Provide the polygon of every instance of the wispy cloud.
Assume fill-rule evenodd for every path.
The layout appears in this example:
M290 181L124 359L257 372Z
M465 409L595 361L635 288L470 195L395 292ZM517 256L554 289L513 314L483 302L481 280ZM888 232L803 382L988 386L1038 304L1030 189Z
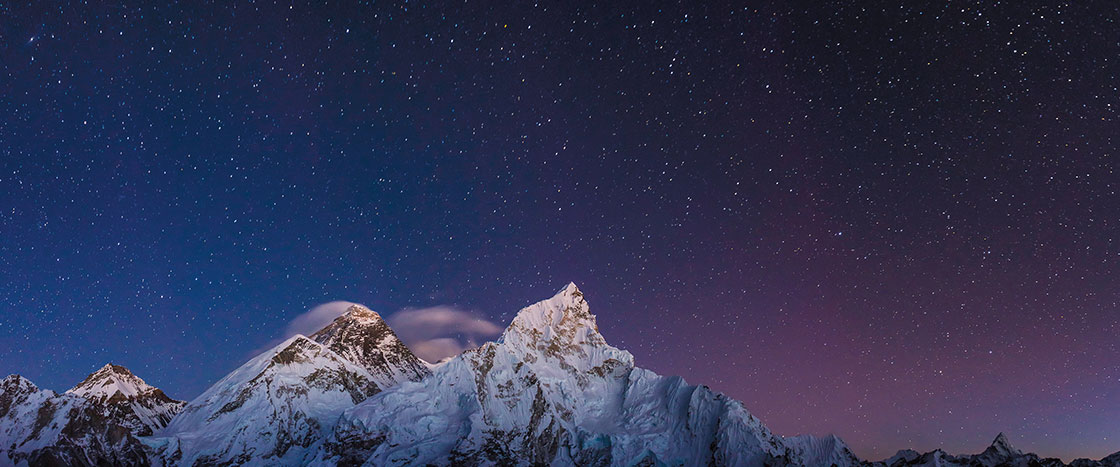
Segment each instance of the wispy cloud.
M447 306L400 310L384 319L403 342L419 357L431 363L457 354L501 333L503 329L494 323L472 313ZM297 334L310 335L326 326L356 303L345 301L333 301L318 305L292 319L285 327L283 334L253 351L254 356L274 347L288 338Z
M290 321L285 330L285 334L280 338L282 340L297 334L309 335L321 329L330 323L336 318L344 314L349 307L357 304L352 302L344 301L333 301L318 305L314 307Z
M479 341L498 335L503 331L501 327L472 313L447 306L402 310L388 317L387 322L406 345L419 357L430 362L435 362L460 353L464 350L477 346Z
M292 319L286 326L282 335L253 350L250 354L257 355L272 348L296 334L309 335L328 325L331 321L345 313L348 308L356 303L345 301L333 301L318 305Z

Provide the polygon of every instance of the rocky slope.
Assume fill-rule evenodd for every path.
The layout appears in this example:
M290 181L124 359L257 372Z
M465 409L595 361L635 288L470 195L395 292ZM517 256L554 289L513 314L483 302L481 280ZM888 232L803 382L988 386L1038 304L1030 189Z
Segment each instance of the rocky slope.
M817 442L789 443L772 433L739 403L703 386L692 386L679 377L663 377L634 366L632 355L608 345L599 333L582 293L571 283L552 298L523 309L498 341L466 352L433 370L432 375L418 383L401 383L347 411L336 427L308 461L325 464L408 465L426 464L595 465L803 465L833 457L810 448ZM853 465L854 458L842 455L835 460L842 465Z
M121 366L107 365L64 394L41 389L19 375L11 375L0 382L0 465L148 465L149 458L138 438L163 427L183 406L184 402L174 401Z
M366 369L343 358L322 345L303 336L297 335L254 358L221 380L189 404L170 424L148 443L165 463L174 465L255 464L298 464L308 446L318 440L325 428L331 427L341 412L380 390Z

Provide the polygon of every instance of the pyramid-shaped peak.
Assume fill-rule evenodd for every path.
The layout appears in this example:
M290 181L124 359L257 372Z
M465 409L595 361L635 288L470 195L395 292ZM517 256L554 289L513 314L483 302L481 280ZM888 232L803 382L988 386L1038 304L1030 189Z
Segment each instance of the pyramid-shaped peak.
M81 382L66 392L72 394L93 399L110 398L115 396L119 398L134 397L156 389L124 367L110 363L98 369Z
M29 392L37 391L38 387L28 379L18 374L11 374L0 381L0 394L10 391Z
M352 340L356 339L365 340L372 339L379 340L390 337L396 339L395 333L378 313L362 305L352 303L343 314L336 318L327 325L309 336L309 338L326 346L330 347L340 339Z
M1001 432L996 437L991 444L982 455L994 459L1000 459L1018 456L1022 455L1023 453L1012 445L1006 435Z
M127 376L134 376L132 372L125 367L111 363L107 363L93 374L117 374Z
M407 380L417 381L428 374L427 365L417 357L412 352L399 338L379 314L363 306L355 304L347 308L346 312L326 326L312 334L309 338L349 361L365 368L372 375L379 386L386 387Z
M351 304L340 318L347 319L345 318L360 320L373 320L382 321L383 319L378 313L363 305L357 304Z
M633 357L629 353L610 346L598 330L595 316L591 314L583 294L573 283L569 283L552 297L523 308L512 321L499 340L499 345L523 355L525 361L542 362L575 372L590 371L603 365L633 366Z
M1007 437L1004 433L1000 432L997 436L992 442L992 446L999 447L1007 448L1009 450L1014 450L1014 448Z

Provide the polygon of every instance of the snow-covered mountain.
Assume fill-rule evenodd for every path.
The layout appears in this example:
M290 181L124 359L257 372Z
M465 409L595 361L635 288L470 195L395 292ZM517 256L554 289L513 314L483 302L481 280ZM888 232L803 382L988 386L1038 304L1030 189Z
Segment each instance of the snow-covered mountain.
M431 376L420 382L404 382L346 411L334 430L308 461L326 464L406 465L429 464L485 465L490 464L531 465L805 465L819 460L854 466L854 456L834 455L832 451L849 452L838 439L821 442L807 437L791 443L772 433L739 403L703 386L692 386L679 377L663 377L634 366L632 355L609 345L599 332L583 295L572 283L551 298L523 309L498 341L464 353L434 369Z
M151 386L122 366L107 364L65 393L85 398L106 409L109 417L138 436L148 436L167 425L174 416L182 410L185 402L173 400L157 388Z
M940 450L923 454L907 449L882 462L861 462L838 436L776 436L738 402L712 390L636 367L632 354L607 344L579 288L570 283L553 297L522 309L498 340L433 365L418 359L375 312L357 305L309 337L296 335L243 364L188 404L173 400L120 366L106 365L63 394L41 389L17 374L0 381L0 465L371 465L419 465L772 466L849 467L964 466L977 467L1064 466L1060 461L1018 451L1002 433L979 455L951 456ZM1120 467L1119 453L1098 461L1079 459L1069 465L1080 467Z
M871 464L874 467L1064 467L1068 466L1057 458L1041 458L1033 453L1024 453L1013 446L1004 434L1000 433L982 453L973 455L950 455L940 449L922 454L910 449L901 450L889 459ZM1074 467L1120 467L1120 451L1101 460L1077 459L1068 465Z
M247 464L298 464L305 453L305 449L319 439L325 430L331 428L339 413L380 390L366 369L341 357L321 344L298 334L254 358L222 379L189 404L150 444L165 463L177 465Z
M427 364L415 356L398 338L378 314L364 307L352 306L342 315L310 337L297 335L252 359L214 385L188 405L157 438L147 442L164 462L175 465L226 464L292 465L301 463L307 449L331 429L342 411L385 389L406 381L419 380L428 374Z
M41 389L22 376L12 375L0 382L0 465L148 465L149 458L138 438L163 427L182 407L184 403L170 399L162 391L149 385L123 367L107 364L78 385L63 394Z

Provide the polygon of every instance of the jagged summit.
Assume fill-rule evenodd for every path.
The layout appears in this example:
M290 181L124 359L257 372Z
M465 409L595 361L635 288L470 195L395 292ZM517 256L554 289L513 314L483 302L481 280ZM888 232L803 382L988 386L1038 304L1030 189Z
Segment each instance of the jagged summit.
M109 363L92 373L84 381L65 392L91 399L132 398L147 393L159 390L149 385L126 368L122 366Z
M1022 451L1015 448L1010 442L1004 433L1000 432L994 440L988 449L997 451L1002 454L1022 455Z
M1024 456L1024 453L1013 446L1003 432L998 434L989 447L975 457L978 461L986 465L990 464L993 465L1008 462L1013 459Z
M579 337L589 336L596 341L604 340L598 333L595 316L590 314L588 305L582 293L574 283L569 283L552 297L524 308L518 313L504 332L500 340L507 341L515 334L535 340L540 339L549 340L556 336L574 338L576 333L582 331Z
M429 373L428 366L411 351L397 336L379 314L361 305L351 305L343 315L309 337L346 359L365 368L381 388L391 386L403 381L417 381Z
M533 329L546 333L550 331L557 332L564 328L586 327L597 333L597 328L594 316L589 313L589 309L582 293L574 283L569 283L555 294L552 298L541 301L522 309L513 320L506 333Z
M89 375L85 380L68 390L65 394L81 397L101 406L120 425L139 435L148 435L165 426L184 406L185 402L172 399L161 390L148 384L125 367L109 363Z
M354 304L347 308L343 315L339 318L348 318L358 320L383 321L382 317L376 312L362 305Z
M498 342L514 352L523 354L528 362L536 362L538 358L555 363L555 367L573 372L584 372L607 365L611 367L633 367L633 358L630 353L610 346L598 330L595 316L590 313L588 304L585 300L583 294L574 283L569 283L552 297L524 308L515 317Z
M0 383L0 395L9 391L22 390L38 390L37 386L29 380L18 374L11 374L4 378Z

